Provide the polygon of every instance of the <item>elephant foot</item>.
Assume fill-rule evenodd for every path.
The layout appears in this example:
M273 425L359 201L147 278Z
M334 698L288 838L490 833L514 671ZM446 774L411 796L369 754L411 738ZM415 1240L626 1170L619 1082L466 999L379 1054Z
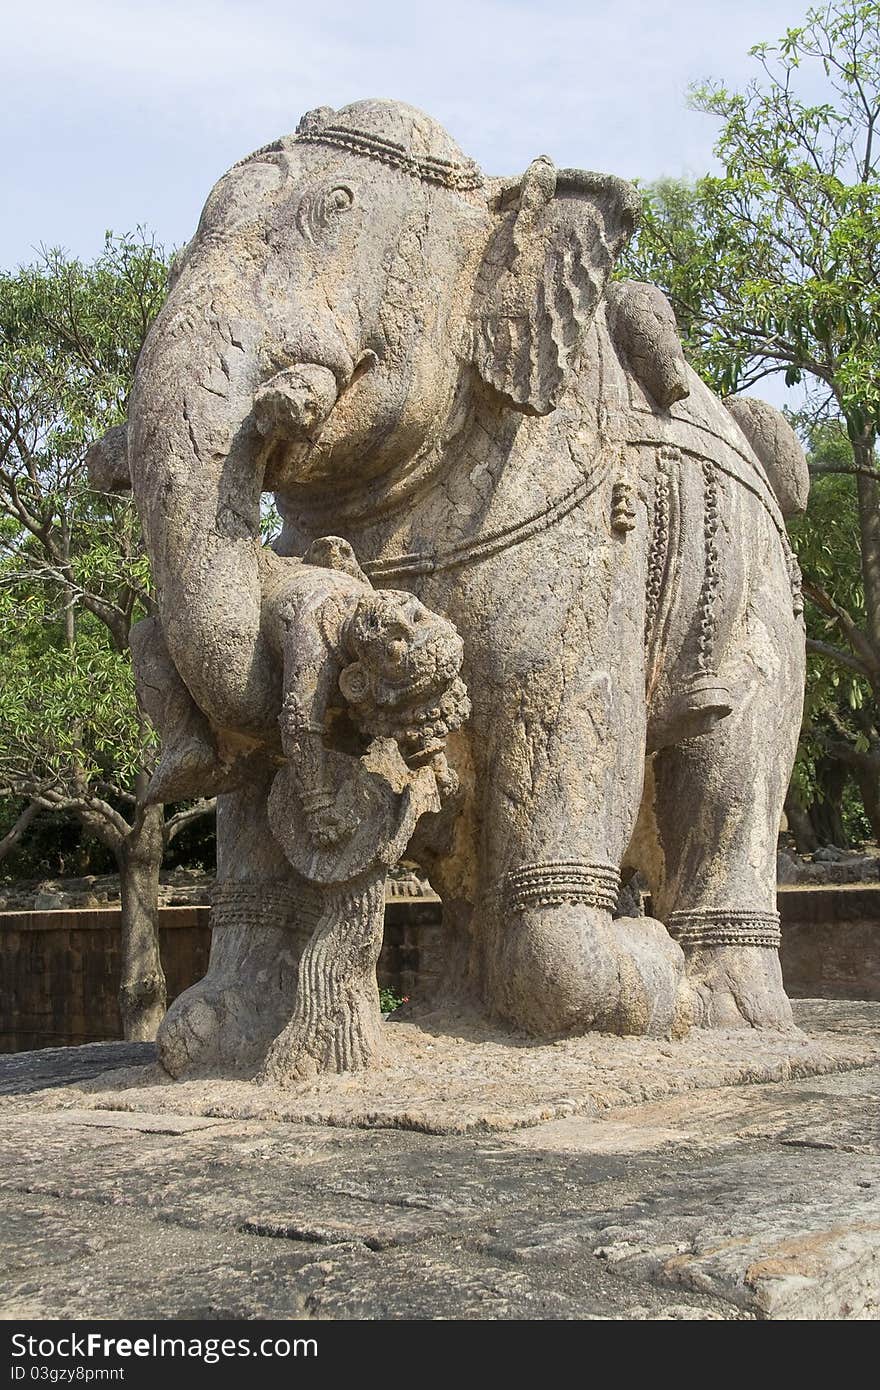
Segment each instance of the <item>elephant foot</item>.
M176 1079L193 1074L252 1076L264 1060L272 1044L293 1014L296 990L296 959L292 958L283 932L264 931L266 936L278 939L258 944L265 947L267 964L258 970L254 950L241 965L241 973L212 973L177 997L159 1028L157 1039L159 1060L164 1069ZM254 965L254 974L247 971L248 964ZM274 943L274 959L269 958Z
M670 936L663 923L650 917L618 918L612 922L610 930L617 949L620 991L616 1014L612 1016L609 1030L621 1035L661 1036L679 1038L687 1033L693 1021L692 991L686 975L686 963L683 951Z
M523 910L505 927L501 963L505 983L497 1007L507 1021L535 1036L547 1037L601 1030L622 1035L682 1036L691 1022L690 990L685 977L685 956L661 923L649 918L625 918L612 921L609 914L573 903Z
M260 1050L257 1029L259 1000L252 993L236 985L226 985L207 977L176 998L159 1029L157 1039L159 1060L164 1069L176 1079L193 1072L218 1074L244 1068L258 1060Z
M757 1028L785 1032L797 1031L789 1001L784 991L780 962L777 950L752 946L721 946L709 948L695 948L687 952L687 973L693 996L694 1024L704 1028L727 1029Z

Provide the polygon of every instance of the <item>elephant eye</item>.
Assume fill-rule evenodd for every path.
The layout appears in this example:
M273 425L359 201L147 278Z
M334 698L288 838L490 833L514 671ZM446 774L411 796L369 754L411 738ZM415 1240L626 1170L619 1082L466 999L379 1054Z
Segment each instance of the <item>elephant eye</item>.
M309 189L303 194L296 212L296 222L300 231L307 240L316 241L333 229L338 217L353 207L355 199L352 189L346 185L337 185L327 189Z
M350 209L354 202L354 194L349 187L343 185L333 188L329 193L325 201L325 206L328 212L341 212Z

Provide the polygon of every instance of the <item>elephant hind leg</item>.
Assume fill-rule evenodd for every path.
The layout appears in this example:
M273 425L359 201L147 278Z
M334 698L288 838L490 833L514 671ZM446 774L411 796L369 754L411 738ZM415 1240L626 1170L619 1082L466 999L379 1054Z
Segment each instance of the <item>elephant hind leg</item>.
M696 1022L708 1027L792 1028L792 1014L783 986L778 949L779 935L776 905L776 848L783 803L794 760L800 724L800 692L803 688L803 649L782 604L767 602L762 619L752 616L748 653L734 682L734 711L706 735L653 755L645 795L656 830L657 852L646 866L651 877L655 911L685 951Z

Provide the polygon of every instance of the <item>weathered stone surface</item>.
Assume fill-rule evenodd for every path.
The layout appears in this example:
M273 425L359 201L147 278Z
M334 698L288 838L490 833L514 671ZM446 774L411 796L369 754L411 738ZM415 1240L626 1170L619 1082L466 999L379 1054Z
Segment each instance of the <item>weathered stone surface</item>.
M795 432L782 414L762 400L745 396L734 396L726 399L724 403L764 466L783 514L787 518L802 514L806 509L810 485L810 478L804 454Z
M94 1043L78 1047L50 1048L34 1052L4 1054L0 1060L0 1094L13 1094L72 1084L101 1075L111 1067L123 1067L149 1064L156 1057L154 1044L136 1042L132 1043Z
M642 1203L635 1212L624 1210L599 1230L594 1255L636 1275L690 1292L718 1293L746 1311L768 1318L877 1318L880 1314L880 1213L878 1209L879 1160L855 1164L851 1157L838 1155L824 1164L818 1178L814 1157L802 1154L773 1171L762 1157L702 1169L697 1183L685 1183L682 1189L656 1195L647 1213ZM767 1223L768 1204L773 1206L773 1222Z
M487 1028L480 1018L442 1015L415 1023L387 1023L381 1065L363 1075L317 1076L290 1088L230 1079L188 1079L175 1085L157 1065L129 1066L75 1083L75 1090L53 1087L27 1103L51 1110L69 1106L261 1120L281 1118L291 1123L407 1129L442 1135L509 1131L569 1115L593 1115L678 1093L830 1073L866 1065L877 1057L876 1006L856 1005L856 1022L842 1033L831 1026L843 1005L827 1021L820 1001L816 1017L810 1000L803 1015L811 1024L811 1035L763 1032L750 1038L747 1050L737 1032L694 1033L678 1042L593 1035L537 1046L524 1037ZM867 1011L864 1031L858 1030L859 1010ZM113 1066L113 1044L106 1046L107 1066Z
M278 944L274 934L257 941L228 930L242 910L242 888L221 875L215 897L219 936L208 976L173 1003L158 1032L159 1061L171 1075L238 1070L281 1085L324 1071L358 1071L374 1063L382 1047L376 968L382 942L386 875L399 862L422 815L438 813L458 793L459 783L444 754L447 736L466 720L471 709L461 677L462 645L453 627L410 595L372 589L345 540L325 536L293 567L276 560L269 587L274 642L282 660L284 697L279 717L283 764L273 769L266 807L268 828L292 869L293 883L243 887L250 925L275 909L275 927L292 909L294 920L310 922L311 935L300 942L294 990L291 950L282 948L292 968L282 975L274 968ZM168 661L163 674L163 645L157 633L145 654L171 694L147 706L167 737L150 795L161 799L187 791L178 781L204 764L233 784L254 766L255 753L230 754L227 767L202 715L186 708L190 697ZM365 750L360 757L326 746L324 731L331 707L347 718L349 740L362 739Z
M112 427L103 437L88 450L85 460L91 487L99 491L114 492L124 492L129 490L131 485L127 449L127 425Z
M142 701L165 736L154 796L219 791L220 899L207 979L176 1005L160 1047L170 1071L294 1075L312 1054L298 1031L310 1004L297 966L314 923L300 910L303 847L328 833L343 860L360 832L332 804L294 805L282 791L318 754L356 780L358 696L339 667L341 629L316 597L311 632L301 603L290 642L282 632L294 591L332 571L339 591L392 593L458 630L473 717L450 719L441 694L421 707L422 725L387 729L415 776L421 735L447 738L458 789L415 826L414 850L445 905L445 995L542 1039L592 1031L674 1038L691 1027L784 1029L792 1025L776 952L775 841L800 721L804 650L799 577L782 516L805 500L804 460L785 420L762 402L725 409L685 364L669 306L655 287L611 283L615 258L635 229L640 199L625 181L535 159L517 179L487 178L431 117L395 101L368 101L307 113L297 130L239 162L214 188L139 359L128 424L127 460L157 584L159 614L132 637ZM622 869L635 867L649 884L658 918L614 919ZM260 495L274 490L285 528L271 551L260 545ZM375 1052L354 1002L353 1046L335 1052L333 1065L359 1065ZM363 893L338 910L362 936ZM398 657L390 628L381 636L386 666ZM422 647L407 630L402 670ZM283 731L295 711L302 725L294 739Z
M0 1111L0 1232L4 1272L0 1308L4 1317L205 1317L591 1319L794 1319L876 1317L880 1295L878 1192L880 1188L880 1066L841 1073L687 1092L555 1120L528 1129L467 1137L212 1117L82 1109L99 1093L56 1089L51 1110L44 1096L7 1097ZM863 1045L880 1034L878 1005L798 1004L799 1020ZM75 1049L44 1058L41 1080L73 1078L82 1062ZM19 1075L39 1059L0 1061ZM109 1045L96 1052L112 1065L120 1045ZM165 1093L181 1097L189 1087L167 1082Z

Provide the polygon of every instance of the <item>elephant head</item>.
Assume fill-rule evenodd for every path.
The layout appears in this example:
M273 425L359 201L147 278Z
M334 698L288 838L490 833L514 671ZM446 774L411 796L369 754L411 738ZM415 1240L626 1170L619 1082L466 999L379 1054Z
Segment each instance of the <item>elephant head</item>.
M274 725L279 703L277 673L261 629L260 497L267 490L376 505L406 486L428 455L441 464L443 449L482 392L496 395L513 411L546 415L562 401L579 348L621 246L635 227L637 200L633 188L615 178L556 168L542 157L515 181L487 180L432 119L398 102L366 101L335 112L325 108L309 113L292 134L239 162L211 191L194 238L175 261L168 299L144 343L130 404L128 449L131 478L153 564L167 648L195 700L216 726L263 738Z

